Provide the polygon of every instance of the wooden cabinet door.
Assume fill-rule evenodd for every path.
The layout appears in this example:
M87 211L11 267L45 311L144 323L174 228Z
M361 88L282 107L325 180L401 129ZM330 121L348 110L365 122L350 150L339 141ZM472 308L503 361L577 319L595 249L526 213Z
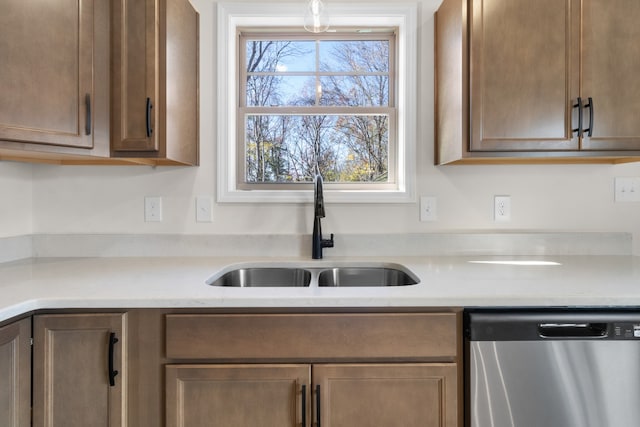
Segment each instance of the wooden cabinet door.
M316 404L313 420L324 427L386 427L391 426L414 427L455 427L459 426L457 396L457 369L455 364L381 364L313 365L314 400ZM318 396L320 409L318 414Z
M111 119L111 142L112 156L136 158L166 160L166 164L198 164L199 107L198 90L199 15L188 0L113 0L112 6Z
M310 365L287 365L170 365L166 366L167 414L167 427L285 427L308 426L309 418L308 413Z
M114 0L112 5L112 148L116 151L158 151L158 133L156 128L159 105L158 99L159 83L158 79L160 43L158 31L161 25L159 2L155 0Z
M583 0L582 96L585 101L591 96L594 104L594 120L592 137L584 136L583 149L596 150L640 150L640 80L637 75L640 68L640 24L640 3L636 0ZM585 129L589 126L589 110L585 109Z
M126 351L126 341L125 330L126 314L117 313L98 314L34 315L34 339L33 356L34 362L33 425L37 427L119 427L125 425L126 407L124 396L127 372L124 363ZM113 385L109 384L111 370L117 370ZM113 333L118 340L115 344L109 344ZM111 352L113 367L109 362Z
M31 373L31 349L30 345L31 331L31 320L28 318L0 328L0 425L4 427L27 427L31 425L30 401Z
M572 130L575 112L573 105L578 95L579 85L579 1L573 0L470 0L470 116L471 124L470 151L532 151L577 150L579 146L578 138Z
M85 148L92 148L94 144L94 124L96 117L96 92L98 87L107 89L109 80L93 78L98 67L108 66L104 58L108 58L108 52L97 52L94 47L96 31L108 31L108 15L99 14L101 0L68 0L44 1L3 0L0 15L0 117L0 140Z

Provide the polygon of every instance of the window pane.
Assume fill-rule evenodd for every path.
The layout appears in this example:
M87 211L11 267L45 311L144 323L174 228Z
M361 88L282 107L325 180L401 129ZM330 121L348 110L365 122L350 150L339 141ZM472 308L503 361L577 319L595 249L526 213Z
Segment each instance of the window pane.
M388 76L325 76L320 78L322 93L320 104L324 106L343 106L384 107L388 106Z
M312 105L315 101L315 78L306 76L286 76L264 75L252 75L247 77L246 106L305 106Z
M378 41L374 40L362 40L360 41L321 41L319 51L321 67L322 71L333 72L380 72L389 73L389 42L385 40Z
M317 164L326 182L388 182L389 121L386 115L365 116L361 115L247 115L245 122L245 159L246 169L245 178L247 183L310 182L315 174Z
M246 70L248 73L257 72L302 72L300 71L313 72L315 69L315 41L259 40L247 40L245 45L246 49Z

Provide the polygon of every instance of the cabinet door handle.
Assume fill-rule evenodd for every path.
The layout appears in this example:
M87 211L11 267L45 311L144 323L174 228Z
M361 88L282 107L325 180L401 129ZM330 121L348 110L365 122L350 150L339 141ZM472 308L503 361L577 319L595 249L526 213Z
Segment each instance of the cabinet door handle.
M573 132L577 132L577 135L580 139L583 135L583 112L582 99L583 98L579 97L577 99L577 103L573 105L573 107L578 109L578 124L577 128L572 129Z
M321 404L320 389L320 385L316 385L316 427L321 427L321 413L320 415L321 409Z
M148 97L146 100L146 134L147 138L151 137L153 131L151 123L151 110L153 107L152 102L151 104L151 99Z
M302 385L301 388L301 395L302 405L301 409L302 421L302 427L306 427L306 385Z
M108 361L108 371L109 383L111 387L115 386L115 377L120 373L116 370L114 370L114 348L115 344L119 341L115 333L111 332L109 338Z
M91 96L88 92L85 96L85 134L87 135L91 135L92 127L91 101Z
M589 127L586 129L584 129L584 133L585 131L589 137L592 137L594 125L594 103L592 97L590 97L589 96L587 104L583 107L588 108L589 108Z

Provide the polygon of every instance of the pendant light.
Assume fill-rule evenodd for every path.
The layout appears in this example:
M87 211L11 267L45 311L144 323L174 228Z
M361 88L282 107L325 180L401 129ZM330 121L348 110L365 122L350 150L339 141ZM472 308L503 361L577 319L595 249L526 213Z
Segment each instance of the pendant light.
M329 27L329 21L325 6L322 0L309 0L304 19L304 27L308 32L316 33L325 32Z

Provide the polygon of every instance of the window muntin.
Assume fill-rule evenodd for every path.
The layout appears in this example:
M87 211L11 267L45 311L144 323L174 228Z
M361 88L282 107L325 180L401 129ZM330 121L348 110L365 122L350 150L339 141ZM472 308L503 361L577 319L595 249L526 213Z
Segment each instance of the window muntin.
M290 189L311 181L318 169L329 187L334 184L343 189L396 189L396 121L394 69L395 32L361 34L356 32L314 35L295 33L276 34L239 30L239 103L237 119L237 185L239 189Z

